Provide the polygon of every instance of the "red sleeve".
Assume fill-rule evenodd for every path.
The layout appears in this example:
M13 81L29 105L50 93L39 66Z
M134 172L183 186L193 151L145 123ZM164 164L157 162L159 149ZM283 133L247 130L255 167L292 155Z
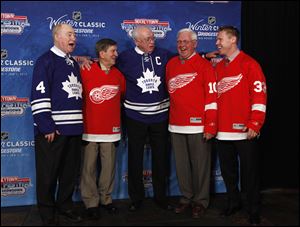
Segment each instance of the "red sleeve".
M265 77L261 68L259 64L255 61L254 61L250 63L248 75L249 80L251 111L250 118L247 124L247 127L252 129L258 133L260 130L264 122L265 118L266 111L267 91L266 82Z

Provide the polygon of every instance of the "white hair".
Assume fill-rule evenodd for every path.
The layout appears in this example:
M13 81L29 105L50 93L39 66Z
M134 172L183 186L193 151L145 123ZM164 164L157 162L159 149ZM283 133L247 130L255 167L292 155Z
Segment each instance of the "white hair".
M197 36L196 31L195 33L192 29L188 28L182 28L184 29L180 29L177 34L177 39L179 35L179 34L185 32L189 32L191 35L192 40L197 40Z
M132 32L132 37L135 41L137 37L138 39L140 35L140 32L144 30L148 30L152 32L152 31L149 27L142 25L135 27Z

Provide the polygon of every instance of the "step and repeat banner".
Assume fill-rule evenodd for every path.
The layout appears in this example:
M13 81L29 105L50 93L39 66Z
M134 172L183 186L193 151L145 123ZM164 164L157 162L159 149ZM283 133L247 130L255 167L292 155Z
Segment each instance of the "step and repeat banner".
M221 1L194 1L188 2L184 1L151 1L147 2L133 1L110 2L92 1L56 1L52 2L26 1L1 1L1 206L31 205L36 203L35 190L36 183L35 178L35 162L33 128L33 121L31 111L30 96L32 73L35 62L38 57L53 46L51 30L57 23L68 23L74 27L77 37L77 46L73 55L96 57L95 45L98 40L104 38L111 38L117 41L119 53L134 46L131 37L132 29L139 25L148 25L153 31L156 38L156 45L176 53L176 36L179 29L189 27L197 33L198 39L198 52L207 52L215 50L215 41L218 28L223 25L233 25L240 29L241 2ZM127 189L127 142L124 138L118 147L117 166L113 199L119 199L128 198ZM145 196L152 196L151 150L147 144L145 148L144 171ZM212 192L224 192L225 188L221 176L216 152L213 152ZM176 177L174 156L170 150L170 171L168 191L169 195L180 195ZM74 195L75 199L80 201L80 189L76 188Z

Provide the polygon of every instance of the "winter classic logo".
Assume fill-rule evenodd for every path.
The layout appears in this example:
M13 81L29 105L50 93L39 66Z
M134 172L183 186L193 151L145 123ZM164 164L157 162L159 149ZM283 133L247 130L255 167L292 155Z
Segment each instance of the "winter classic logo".
M160 21L157 19L135 19L133 20L124 20L122 24L121 22L121 28L126 31L128 36L131 37L132 37L132 32L134 28L140 25L144 25L148 26L153 32L156 39L157 38L161 39L166 37L166 34L167 32L172 30L170 27L169 22L167 21Z
M194 23L190 22L186 22L189 28L196 32L198 39L207 39L211 40L216 38L219 27L216 23L217 21L215 16L208 16L207 19L202 19Z
M95 31L97 28L97 30L106 28L106 22L96 21L82 21L83 16L81 12L79 11L73 11L72 14L72 19L69 19L68 14L63 15L57 18L49 17L45 18L50 21L49 25L49 29L52 30L53 27L58 24L69 24L73 27L75 32L77 36L88 37L99 37L99 31Z
M13 13L1 13L1 35L7 34L12 35L19 35L23 33L25 27L30 26L27 16L17 16Z
M2 50L1 48L1 76L7 75L11 76L18 75L27 75L26 68L24 67L31 67L34 65L34 61L29 59L18 59L14 60L10 59L9 58L8 50L3 48Z

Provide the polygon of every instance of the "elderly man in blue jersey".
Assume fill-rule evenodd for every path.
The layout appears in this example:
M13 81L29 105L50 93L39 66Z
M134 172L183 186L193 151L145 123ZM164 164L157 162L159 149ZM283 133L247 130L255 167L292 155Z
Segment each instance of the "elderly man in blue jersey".
M36 179L37 205L44 225L57 225L58 220L56 212L73 222L77 222L81 221L81 217L74 212L72 197L76 181L79 174L81 151L81 138L83 130L82 103L82 86L80 76L80 70L78 64L70 55L74 50L76 43L76 39L74 30L69 24L58 24L53 29L52 33L54 41L54 46L49 50L37 59L33 72L31 98L32 111L34 122L36 166Z
M136 46L135 48L127 50L120 54L116 65L126 78L126 90L124 106L125 108L127 135L128 135L128 190L130 198L132 202L129 208L130 211L135 211L141 207L144 196L143 173L143 161L144 147L148 138L151 147L152 159L152 180L154 192L154 199L158 206L164 209L171 209L166 196L167 164L168 136L168 121L169 99L165 84L165 66L169 58L171 57L168 51L155 47L155 38L153 32L147 26L138 26L132 31L132 36Z

